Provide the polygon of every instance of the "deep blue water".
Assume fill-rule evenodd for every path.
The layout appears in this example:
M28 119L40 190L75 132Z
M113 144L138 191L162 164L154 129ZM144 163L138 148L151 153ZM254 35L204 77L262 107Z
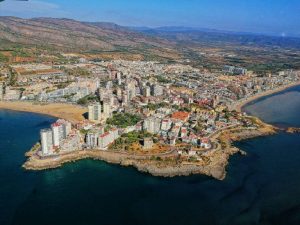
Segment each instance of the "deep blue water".
M70 164L58 169L39 172L32 172L24 171L21 166L25 159L24 154L38 139L40 129L49 125L54 119L35 114L7 111L0 111L0 225L60 225L64 224L81 225L107 224L136 225L144 224L155 225L164 224L177 225L233 225L237 224L250 225L254 224L279 225L300 224L300 135L296 134L292 135L281 133L273 136L258 138L237 143L238 146L248 152L247 156L236 155L231 158L227 178L223 181L219 181L200 175L167 179L154 177L140 173L132 168L125 168L98 161L86 160ZM276 120L277 113L272 119L267 116L264 120L270 119L274 122L300 124L299 114L294 115L295 111L286 111L295 120ZM261 101L274 98L276 105L278 94ZM299 107L299 101L292 101ZM255 104L262 104L259 100ZM297 91L292 92L298 96Z

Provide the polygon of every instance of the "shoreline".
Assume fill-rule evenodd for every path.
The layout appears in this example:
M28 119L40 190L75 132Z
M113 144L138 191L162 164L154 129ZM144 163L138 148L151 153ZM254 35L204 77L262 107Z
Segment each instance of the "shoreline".
M193 162L183 161L179 163L174 163L173 157L170 163L170 157L162 157L161 161L150 159L150 156L140 156L127 154L120 152L93 150L80 150L68 153L64 153L51 158L40 158L35 152L39 150L30 151L25 154L27 159L23 166L27 170L44 170L58 168L65 164L77 161L83 159L88 159L99 160L128 167L129 166L136 168L138 171L150 174L154 176L164 177L187 176L195 174L207 175L219 180L225 180L227 172L226 168L229 163L229 157L237 153L244 155L246 153L232 145L234 142L257 137L276 134L277 129L273 126L264 122L258 118L250 116L256 121L257 129L252 129L243 127L229 128L219 133L215 138L221 146L206 153L201 153L201 160L198 162ZM66 119L72 122L78 122L83 120L84 109L78 106L67 104L36 104L28 102L0 102L0 109L4 109L37 113L56 117ZM259 98L273 94L294 86L300 85L300 82L289 84L252 97L236 105L241 110L244 105ZM156 155L151 156L155 157Z
M61 154L50 158L41 158L36 154L38 149L26 153L27 160L22 167L27 170L33 170L38 171L59 168L65 164L75 162L84 159L98 160L126 167L135 167L138 171L160 177L168 177L197 175L204 175L212 177L218 180L225 180L227 172L226 168L229 163L229 157L239 152L243 156L246 153L232 145L234 141L239 141L256 137L271 135L276 133L276 129L272 126L264 123L258 119L257 120L260 127L257 129L249 129L241 127L233 128L222 131L216 138L225 145L222 148L213 150L202 154L201 157L202 160L198 162L188 162L186 161L178 163L174 161L167 156L157 155L155 156L161 156L159 160L155 159L154 155L133 155L122 152L94 150L80 150L68 153Z
M73 123L76 123L84 120L85 119L83 115L86 113L86 109L82 108L82 107L70 104L60 103L37 103L33 102L13 101L12 102L6 101L0 101L0 109L17 111L22 112L28 112L40 114L63 119L67 120Z
M233 105L232 110L236 110L238 112L242 112L243 107L248 104L261 98L269 96L286 90L290 88L295 87L300 85L300 81L299 81L286 85L284 85L280 87L257 94L248 98L244 99L240 102L236 103L238 104Z

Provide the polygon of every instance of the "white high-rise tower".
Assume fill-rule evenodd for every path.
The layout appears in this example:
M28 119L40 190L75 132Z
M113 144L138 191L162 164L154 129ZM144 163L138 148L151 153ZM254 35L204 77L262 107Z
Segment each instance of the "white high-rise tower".
M43 155L48 155L52 153L53 149L53 139L52 130L50 129L42 129L40 133L41 138L42 152Z

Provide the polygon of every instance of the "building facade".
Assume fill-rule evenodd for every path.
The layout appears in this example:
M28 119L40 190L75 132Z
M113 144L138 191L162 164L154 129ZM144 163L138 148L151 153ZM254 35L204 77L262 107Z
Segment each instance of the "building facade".
M3 84L1 82L0 85L0 101L2 101L3 100L4 88Z
M99 104L92 104L94 105L89 105L88 108L88 119L93 122L97 122L101 121L101 105Z
M154 117L148 117L150 118L145 119L143 125L143 130L144 130L150 133L154 134L159 133L161 126L161 119Z
M41 138L42 152L43 155L49 155L53 153L53 139L52 130L50 129L42 129L40 133Z

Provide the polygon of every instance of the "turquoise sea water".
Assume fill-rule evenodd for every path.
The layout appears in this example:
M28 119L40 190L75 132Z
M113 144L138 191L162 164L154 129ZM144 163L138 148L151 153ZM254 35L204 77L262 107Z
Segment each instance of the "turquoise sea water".
M44 127L48 127L54 119L44 116L35 114L7 111L0 111L0 225L60 225L64 224L85 225L107 224L136 225L142 224L215 225L255 224L278 225L300 224L300 135L281 133L273 136L258 138L237 143L238 146L247 152L247 156L236 155L231 158L227 177L224 181L218 181L211 178L199 175L187 177L171 178L157 178L137 172L134 168L125 168L99 161L85 160L70 164L58 169L38 172L32 172L24 171L21 166L25 159L24 154L39 138L39 130ZM280 109L276 114L272 113L280 95L276 95L255 102L244 109L250 113L254 106L264 120L279 124L300 124L299 113L295 115L300 110L299 93L297 88L287 93L288 97L283 103L291 106ZM290 116L280 116L281 111ZM293 99L293 104L288 103L289 99Z

